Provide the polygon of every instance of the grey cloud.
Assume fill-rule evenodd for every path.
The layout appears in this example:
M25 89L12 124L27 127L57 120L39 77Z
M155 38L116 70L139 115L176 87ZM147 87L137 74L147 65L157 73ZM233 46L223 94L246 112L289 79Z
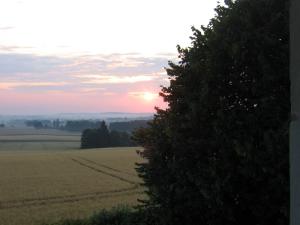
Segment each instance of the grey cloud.
M164 85L164 76L160 74L167 65L168 58L159 56L150 58L144 57L136 53L100 55L84 55L77 57L68 57L41 56L30 54L0 53L0 82L65 82L65 85L40 86L29 87L31 86L20 86L13 88L20 91L39 90L56 90L75 91L84 88L89 88L126 91L134 88L138 84L129 84L125 82L121 84L103 83L84 83L91 75L106 76L117 76L121 79L122 77L143 76L152 76L150 81L138 81L139 84L146 87Z
M6 52L10 53L15 52L19 50L28 49L32 49L32 47L24 46L20 47L22 46L8 45L0 45L0 51L2 52Z
M163 70L164 67L167 66L168 58L164 57L153 57L149 58L143 57L139 55L125 54L112 54L108 55L88 56L83 56L77 59L81 62L77 65L72 66L72 68L69 68L69 71L89 74L97 74L101 73L121 76L124 75L124 76L129 75L148 74Z
M61 58L56 57L44 56L39 56L28 54L17 54L9 53L3 54L4 53L0 54L0 75L12 75L18 73L38 73L49 72L54 69L58 67L57 66L69 63L69 60Z
M2 31L6 30L10 30L16 28L12 26L2 26L4 27L0 27L0 30L4 30Z

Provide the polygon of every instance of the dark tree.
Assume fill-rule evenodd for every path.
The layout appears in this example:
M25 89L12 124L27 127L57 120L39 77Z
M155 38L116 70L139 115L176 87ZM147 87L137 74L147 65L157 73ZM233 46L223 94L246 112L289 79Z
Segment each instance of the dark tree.
M82 131L86 129L92 129L99 128L101 125L100 121L82 120L71 120L66 122L65 126L59 128L70 131Z
M149 120L132 120L134 121L118 122L113 122L109 124L109 126L110 130L115 131L126 132L130 133L139 128L143 127L147 127L147 122L148 124Z
M60 127L60 120L58 119L54 120L52 122L52 127L56 129L59 129Z
M98 146L96 147L109 147L110 145L110 137L108 129L105 122L103 121L102 121L99 129L97 129L98 135Z
M81 137L81 148L90 148L91 144L90 143L90 137L91 133L90 130L92 129L87 129L83 131Z
M210 21L209 25L198 30L194 28L191 47L184 49L178 47L180 61L177 64L170 62L167 71L171 85L162 89L161 95L169 106L166 110L158 110L150 127L139 130L135 135L135 140L143 146L144 150L141 154L148 162L139 165L138 170L148 188L149 199L144 203L150 217L156 224L173 225L192 224L227 225L287 225L289 221L289 161L288 128L290 115L289 56L288 0L227 0L225 6L216 7L216 16Z
M114 130L110 132L110 140L113 147L119 146L121 145L120 136L120 132L116 131L115 132Z
M93 148L114 147L121 147L136 146L136 144L131 140L131 136L127 133L125 132L111 131L110 133L104 121L102 121L99 128L95 129L85 129L82 134L81 139L81 148Z
M49 122L50 121L40 120L28 120L30 121L26 121L25 124L30 127L33 127L37 129L41 129L46 127L46 123L47 125Z

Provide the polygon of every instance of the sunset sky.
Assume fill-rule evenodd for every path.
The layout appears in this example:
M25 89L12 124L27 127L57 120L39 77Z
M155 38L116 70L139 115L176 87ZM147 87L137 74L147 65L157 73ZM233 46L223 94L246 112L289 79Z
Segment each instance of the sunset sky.
M206 25L214 14L213 10L218 1L211 0L105 0L0 0L0 114L44 114L74 112L154 112L154 106L164 107L162 100L157 96L161 85L168 86L168 81L164 68L169 60L176 60L177 54L176 45L189 46L192 26Z

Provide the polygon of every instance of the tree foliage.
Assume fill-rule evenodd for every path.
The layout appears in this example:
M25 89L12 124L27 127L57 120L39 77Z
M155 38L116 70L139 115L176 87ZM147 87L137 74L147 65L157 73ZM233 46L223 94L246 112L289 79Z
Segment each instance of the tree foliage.
M149 213L157 224L172 225L182 224L239 225L251 225L288 224L289 204L289 160L288 129L290 112L289 65L289 53L288 0L227 0L225 6L216 7L216 16L210 21L209 25L198 30L193 28L191 48L178 48L180 60L177 64L170 62L167 71L171 85L162 89L161 95L169 106L166 110L158 109L154 119L148 128L144 128L135 133L135 140L145 148L141 156L147 159L146 163L139 164L138 171L148 188L149 200L143 202Z
M112 130L123 132L130 132L130 133L137 129L141 128L142 127L147 127L149 120L131 120L133 121L111 122L109 125L110 130L114 131Z
M49 128L51 124L51 121L49 120L27 120L29 121L25 121L26 126L33 127L36 129Z
M81 139L81 148L93 148L114 147L120 147L135 146L136 144L132 141L130 136L128 133L124 132L112 131L110 132L107 127L105 122L103 121L102 121L99 128L93 129L85 129L82 134Z
M83 120L69 120L68 122L67 120L65 125L60 127L61 129L69 131L79 131L81 132L86 129L95 129L101 126L101 121Z

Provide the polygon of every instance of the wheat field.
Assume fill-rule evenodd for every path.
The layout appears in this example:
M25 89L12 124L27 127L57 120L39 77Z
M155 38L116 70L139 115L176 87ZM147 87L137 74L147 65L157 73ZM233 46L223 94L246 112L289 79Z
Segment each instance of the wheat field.
M88 216L103 208L109 208L121 204L137 204L137 198L143 198L143 190L140 185L141 180L137 175L135 169L135 163L141 161L140 157L135 152L140 148L113 148L82 150L79 149L79 139L74 140L74 136L64 138L62 133L59 137L57 142L54 137L58 134L16 134L3 135L3 129L0 133L0 224L11 225L36 225L48 222L53 222L68 218L80 218ZM11 137L15 135L16 141Z

